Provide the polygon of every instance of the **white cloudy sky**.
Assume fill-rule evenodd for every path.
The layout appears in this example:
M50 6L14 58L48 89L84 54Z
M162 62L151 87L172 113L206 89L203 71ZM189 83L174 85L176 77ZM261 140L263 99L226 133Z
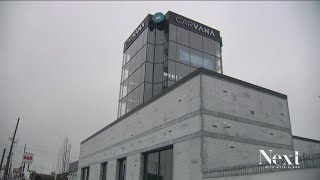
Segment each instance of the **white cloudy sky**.
M12 136L17 118L21 117L17 137L19 141L15 148L14 166L20 166L24 143L27 144L27 152L35 152L35 162L31 167L37 171L50 172L55 164L58 148L66 135L72 140L72 160L77 160L79 155L80 142L92 134L116 119L117 105L120 77L123 43L148 13L163 12L170 10L220 30L223 40L223 65L225 74L288 95L288 98L293 134L296 135L320 140L320 98L319 63L320 51L320 2L314 2L167 2L62 2L2 2L0 4L0 153L5 148L9 149L8 137Z

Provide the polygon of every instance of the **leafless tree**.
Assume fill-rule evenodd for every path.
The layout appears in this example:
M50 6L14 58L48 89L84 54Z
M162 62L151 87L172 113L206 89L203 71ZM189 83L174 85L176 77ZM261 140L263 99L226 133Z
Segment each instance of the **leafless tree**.
M65 137L63 142L59 149L58 153L57 162L57 168L56 168L58 173L63 173L68 171L69 170L70 156L71 148L71 144L68 138L69 137Z

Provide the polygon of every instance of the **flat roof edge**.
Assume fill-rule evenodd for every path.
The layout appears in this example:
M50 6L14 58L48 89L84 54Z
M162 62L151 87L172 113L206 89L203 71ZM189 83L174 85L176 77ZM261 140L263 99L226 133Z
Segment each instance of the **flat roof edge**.
M317 143L320 143L320 140L312 139L298 136L292 135L293 138L301 140L309 141Z
M200 74L204 74L213 76L222 79L238 84L257 90L266 93L270 95L273 95L283 99L287 99L287 96L283 94L264 88L244 81L228 76L215 72L203 68L199 68L194 71L175 83L171 86L164 90L164 91L153 97L144 103L141 104L136 107L126 114L117 119L98 131L81 142L81 144L85 143L86 142L102 132L106 130L124 119L146 106L153 102L159 98L183 84L194 77Z

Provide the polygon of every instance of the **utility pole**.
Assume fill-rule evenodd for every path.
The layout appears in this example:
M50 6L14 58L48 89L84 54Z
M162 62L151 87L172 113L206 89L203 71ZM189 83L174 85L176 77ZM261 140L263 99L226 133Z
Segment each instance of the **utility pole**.
M22 162L21 167L22 173L20 174L22 178L23 175L24 177L25 163L25 162ZM26 152L26 145L25 143L24 152L25 154Z
M14 133L12 140L12 141L8 157L7 156L7 160L4 174L3 179L3 180L7 180L8 172L9 168L9 164L11 156L13 145L14 143L17 130L20 118L20 116L17 121L16 127Z
M3 161L5 155L6 149L5 147L3 153L1 160L0 167L0 173L1 173Z

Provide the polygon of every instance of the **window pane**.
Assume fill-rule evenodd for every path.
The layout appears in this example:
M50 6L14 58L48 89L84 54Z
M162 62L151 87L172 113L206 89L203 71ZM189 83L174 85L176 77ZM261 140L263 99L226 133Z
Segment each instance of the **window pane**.
M168 55L168 59L175 60L176 60L176 43L169 41L169 46L168 50L169 48L168 52L169 50Z
M153 27L148 27L149 31L148 29L148 37L147 37L148 39L148 43L154 44L155 36L155 29L151 28Z
M142 52L143 54L142 50L141 50L137 53L136 58L137 56L135 64L135 68L138 68L142 63Z
M220 59L221 55L221 46L220 42L215 41L215 56L219 57Z
M193 32L190 32L190 47L191 47L198 50L202 51L202 36Z
M154 61L156 63L163 62L164 60L164 46L162 45L155 45L155 52L154 56L155 54L154 58L155 56Z
M147 83L146 81L145 85L144 96L144 102L145 102L151 98L152 96L152 84L151 83Z
M186 46L189 46L189 31L179 27L177 27L177 42Z
M144 173L145 180L160 180L158 176L159 168L159 152L155 152L157 153L154 153L146 155L146 160L145 175Z
M147 27L142 34L143 36L143 45L147 43L147 39L148 29Z
M214 56L208 55L209 54L204 54L204 68L211 70L215 70L215 60Z
M146 81L145 80L145 63L140 67L141 69L141 73L140 82Z
M134 86L134 75L131 75L128 79L128 91L127 89L128 92L126 93L129 93L133 90Z
M142 68L141 67L137 69L134 74L135 78L134 76L135 83L135 87L139 85L141 82L141 70Z
M137 42L137 52L140 50L143 45L143 35L142 32L136 40Z
M146 60L146 53L147 45L144 45L144 46L141 51L142 51L141 55L142 59L141 64L145 62Z
M150 62L154 62L154 45L148 44L147 45L147 61Z
M153 84L153 96L154 96L162 92L162 85L163 87L162 83L156 83L158 84Z
M101 166L101 180L106 180L107 176L107 163L103 163Z
M168 87L169 87L175 83L174 81L170 81L169 79L168 83Z
M170 61L169 59L168 64L168 79L171 80L175 81L176 80L176 76L175 63L174 61Z
M178 80L189 74L190 74L190 66L179 63L176 63L176 70L177 80Z
M139 104L143 103L144 89L144 84L143 82L140 86L140 91L139 100Z
M206 37L203 37L203 50L204 52L209 54L214 55L214 40L210 39Z
M123 81L128 78L129 74L129 68L130 64L128 63L124 66L123 71Z
M126 170L126 159L122 159L124 160L119 160L119 171L117 172L119 172L118 176L118 180L125 180Z
M130 61L129 64L129 77L131 73L132 74L134 72L135 68L135 64L136 58L138 56L134 56Z
M177 61L179 61L185 64L188 64L189 66L190 62L190 57L189 48L181 45L177 44Z
M121 111L120 116L124 115L126 112L127 98L128 97L126 97L122 99L121 102Z
M154 78L153 83L158 83L162 82L163 78L163 64L161 63L159 64L154 64Z
M129 93L127 100L127 106L126 113L131 111L132 109L133 102L132 104L133 98L133 92Z
M172 24L169 24L169 40L176 42L176 26Z
M156 29L156 33L155 31L156 35L156 44L163 44L165 41L164 34L164 30L162 30Z
M122 94L121 98L125 97L127 95L128 91L128 81L130 80L125 80L122 84L123 86L122 90Z
M132 108L133 109L137 106L139 105L139 101L140 91L140 86L138 87L133 91L133 95Z
M161 151L160 154L160 166L159 170L160 179L163 180L172 180L173 178L173 150L171 149L167 149L169 150Z
M195 67L203 67L203 53L199 51L192 49L190 49L190 57L191 65Z
M152 82L153 72L153 65L150 63L146 63L146 72L145 81L150 82Z

